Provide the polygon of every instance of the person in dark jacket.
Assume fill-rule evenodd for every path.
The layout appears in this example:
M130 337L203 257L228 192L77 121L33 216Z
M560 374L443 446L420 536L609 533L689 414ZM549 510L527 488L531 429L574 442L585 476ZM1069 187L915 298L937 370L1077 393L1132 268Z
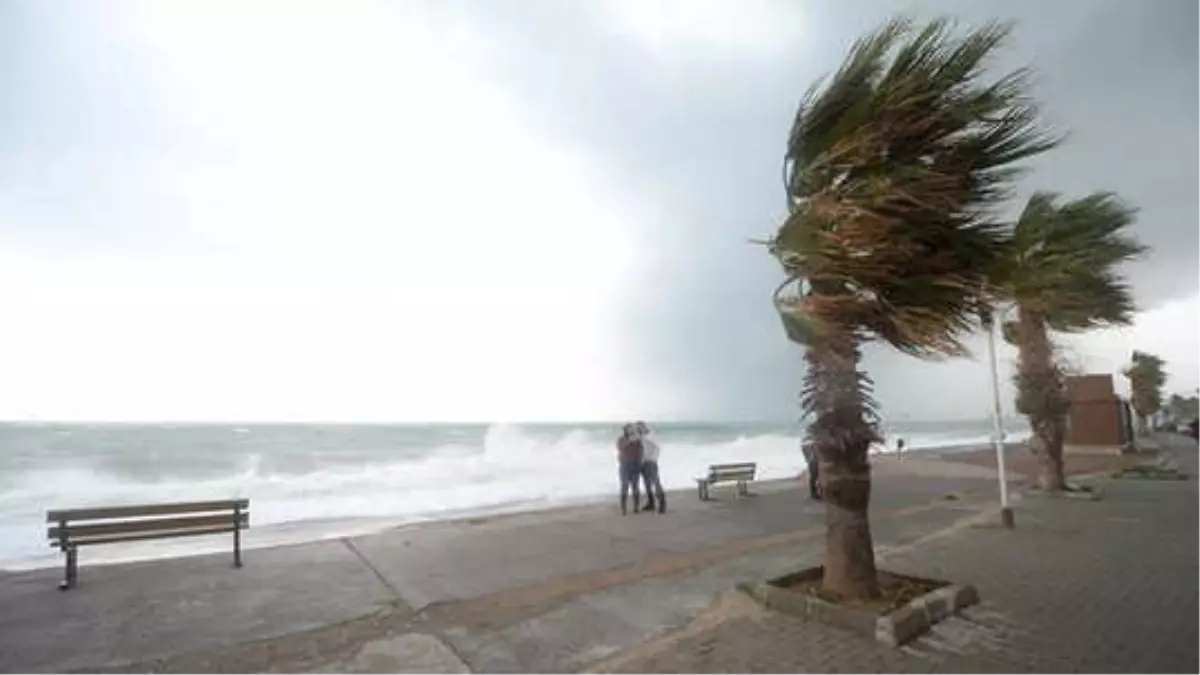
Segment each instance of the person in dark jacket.
M815 500L821 500L822 498L819 480L819 459L816 451L815 444L811 441L805 441L802 445L802 451L806 461L810 494L811 498Z
M639 483L641 476L642 444L632 424L626 424L617 442L618 454L620 489L620 504L622 515L627 515L627 500L632 487L633 513L639 513L640 497Z

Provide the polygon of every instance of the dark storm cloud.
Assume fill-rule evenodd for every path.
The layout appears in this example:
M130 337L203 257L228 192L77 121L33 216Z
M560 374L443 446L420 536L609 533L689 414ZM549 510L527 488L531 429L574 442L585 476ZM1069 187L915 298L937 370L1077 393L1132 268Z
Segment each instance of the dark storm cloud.
M798 376L796 350L785 343L768 297L779 275L768 256L745 240L772 231L782 211L779 165L782 142L798 98L814 79L836 67L853 37L908 8L908 2L876 2L780 4L779 20L800 22L794 43L765 54L700 47L659 64L647 59L645 47L574 5L562 3L487 3L470 6L491 30L510 33L495 54L494 73L529 101L543 126L566 141L583 147L627 188L655 206L659 221L642 242L659 254L656 280L630 308L631 324L637 326L636 365L693 391L692 414L737 417L774 417L791 413ZM924 3L920 17L945 13L975 23L992 18L1017 20L1013 43L994 66L997 72L1029 64L1037 73L1037 94L1049 123L1071 135L1062 148L1037 162L1018 188L1017 199L1038 188L1075 195L1099 189L1115 190L1141 208L1138 234L1155 249L1153 260L1130 269L1144 307L1195 293L1197 257L1197 4L1186 0L1139 3L1080 0L1068 2L946 2ZM984 411L980 364L952 363L931 368L874 349L870 361L886 405L906 416L974 415ZM923 380L939 391L963 389L964 396L935 396L936 411L922 401Z

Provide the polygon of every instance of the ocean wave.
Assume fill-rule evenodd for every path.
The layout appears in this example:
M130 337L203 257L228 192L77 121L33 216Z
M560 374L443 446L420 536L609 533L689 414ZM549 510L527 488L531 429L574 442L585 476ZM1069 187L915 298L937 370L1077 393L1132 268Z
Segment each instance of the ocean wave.
M597 428L565 429L552 434L518 425L499 424L489 427L478 442L455 438L418 454L377 449L354 454L363 460L323 466L301 473L270 470L264 456L271 451L260 447L244 453L225 475L190 478L164 465L161 471L130 476L97 468L52 466L28 468L8 477L0 491L0 563L45 557L44 511L53 508L242 497L251 499L252 528L300 522L406 522L513 505L548 505L613 496L617 479L613 433ZM785 433L750 433L706 442L695 437L677 441L667 432L661 436L660 472L665 488L689 488L710 464L738 461L756 461L762 479L794 477L805 469L797 435ZM906 436L908 446L915 449L987 444L987 435L935 434Z

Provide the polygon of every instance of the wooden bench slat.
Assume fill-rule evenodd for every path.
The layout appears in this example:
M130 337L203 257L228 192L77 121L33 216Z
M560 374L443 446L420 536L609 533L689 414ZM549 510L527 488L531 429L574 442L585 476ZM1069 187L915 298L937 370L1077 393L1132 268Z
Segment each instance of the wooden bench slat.
M753 476L756 471L756 464L741 464L737 465L714 465L709 467L709 475L710 479L724 479L728 477Z
M231 524L224 526L214 526L179 529L167 531L121 533L108 535L83 537L76 539L71 539L71 545L78 546L123 542L193 536L200 535L229 533L235 531ZM57 548L57 541L51 544Z
M249 499L230 500L133 505L113 507L88 508L48 511L46 522L107 519L116 518L221 511L232 511L236 506L244 510L249 507Z
M117 522L96 523L76 525L68 524L65 529L65 533L70 542L90 537L131 533L161 532L206 527L223 526L230 530L234 529L232 511L228 514L162 518ZM56 526L47 529L47 537L57 541L64 532L64 528ZM248 527L248 513L242 512L238 525L243 528Z
M746 478L753 478L755 472L751 471L740 471L738 472L727 472L710 474L710 480L724 481L733 480L740 480Z

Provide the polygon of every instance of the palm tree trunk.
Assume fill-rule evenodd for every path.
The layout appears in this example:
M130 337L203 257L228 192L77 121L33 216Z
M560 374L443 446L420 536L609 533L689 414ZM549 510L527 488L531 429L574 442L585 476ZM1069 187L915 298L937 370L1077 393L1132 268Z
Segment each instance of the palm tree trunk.
M1030 445L1039 463L1038 485L1045 491L1060 491L1066 489L1063 461L1063 448L1065 437L1065 421L1068 405L1060 372L1053 361L1053 351L1042 314L1020 307L1017 329L1017 339L1019 350L1018 368L1019 410L1028 416L1033 434Z
M1044 491L1050 492L1066 490L1063 454L1064 434L1059 430L1059 426L1054 420L1034 427L1034 434L1032 449L1038 459L1039 465L1038 486Z
M846 334L811 345L806 355L808 366L805 390L805 407L816 416L808 431L819 456L821 488L826 505L826 550L822 585L824 591L840 598L861 600L879 597L879 589L868 513L871 488L869 458L870 443L878 437L874 427L868 418L870 402L868 395L870 381L857 368L861 357L856 338Z

